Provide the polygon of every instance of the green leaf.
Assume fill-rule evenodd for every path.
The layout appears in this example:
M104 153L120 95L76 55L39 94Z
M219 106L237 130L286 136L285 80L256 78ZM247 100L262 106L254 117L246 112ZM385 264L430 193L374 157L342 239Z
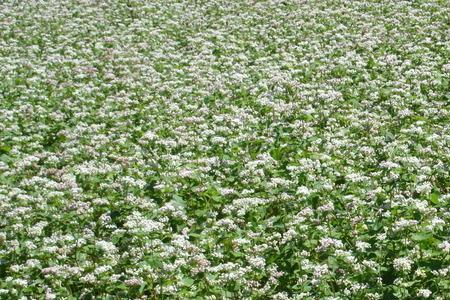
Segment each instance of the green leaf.
M0 154L6 154L10 152L11 151L11 147L6 145L1 145L0 148Z
M332 256L328 257L328 266L332 268L332 269L336 269L339 268L339 264L338 260L334 257L330 257Z
M146 286L146 285L145 281L140 287L139 290L139 294L141 294L144 290Z
M187 286L191 286L194 282L195 280L189 277L184 277L182 280L183 285Z
M416 234L412 234L411 238L415 241L422 241L430 239L433 235L430 233L414 233Z
M430 195L430 200L433 204L437 204L436 205L440 203L439 198L440 194L439 196L439 193L435 192Z
M186 207L186 203L183 198L176 194L172 196L172 200L171 202L178 208L184 209Z

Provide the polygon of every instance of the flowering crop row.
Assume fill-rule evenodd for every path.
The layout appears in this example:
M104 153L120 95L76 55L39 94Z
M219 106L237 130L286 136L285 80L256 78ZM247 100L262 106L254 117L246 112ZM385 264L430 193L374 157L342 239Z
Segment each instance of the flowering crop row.
M155 1L133 0L0 0L0 299L342 299L450 299L450 1L444 0L263 0L161 0Z

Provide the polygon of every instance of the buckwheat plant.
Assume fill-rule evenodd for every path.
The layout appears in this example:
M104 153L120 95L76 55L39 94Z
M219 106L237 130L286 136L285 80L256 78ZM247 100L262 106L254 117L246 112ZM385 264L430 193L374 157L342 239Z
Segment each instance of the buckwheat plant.
M450 0L247 0L0 0L0 299L340 299L450 299Z

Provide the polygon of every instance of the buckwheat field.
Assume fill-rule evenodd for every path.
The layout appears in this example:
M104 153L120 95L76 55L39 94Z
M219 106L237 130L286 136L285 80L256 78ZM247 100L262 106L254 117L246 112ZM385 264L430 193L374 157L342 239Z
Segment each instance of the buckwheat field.
M450 1L446 0L286 0L282 1L224 0L102 0L5 1L0 2L0 299L233 299L316 300L450 299Z

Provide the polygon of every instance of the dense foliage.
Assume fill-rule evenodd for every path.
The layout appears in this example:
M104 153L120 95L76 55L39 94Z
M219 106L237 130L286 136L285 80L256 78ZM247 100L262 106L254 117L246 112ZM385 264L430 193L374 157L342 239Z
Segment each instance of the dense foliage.
M0 1L0 299L382 299L450 299L450 1L332 0L277 0L263 1L213 0L183 1L95 0L14 1Z

